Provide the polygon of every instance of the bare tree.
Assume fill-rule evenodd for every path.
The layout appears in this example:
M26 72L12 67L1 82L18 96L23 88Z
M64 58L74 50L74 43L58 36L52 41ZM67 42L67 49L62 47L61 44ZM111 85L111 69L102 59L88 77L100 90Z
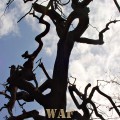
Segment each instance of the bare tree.
M89 21L89 17L88 15L90 11L88 5L93 0L84 0L80 2L77 0L71 0L71 7L73 10L66 19L62 15L63 13L61 9L65 5L70 4L70 0L66 3L62 3L61 0L50 0L47 6L43 6L37 2L40 0L32 1L34 0L22 0L26 3L29 2L33 2L30 11L18 21L22 20L25 16L29 14L38 19L40 24L44 24L46 26L45 31L36 36L35 40L39 43L39 47L30 55L26 52L21 56L28 59L28 61L16 70L13 75L9 77L7 81L6 90L0 93L10 100L9 102L0 109L7 108L10 115L9 120L22 120L26 118L30 118L31 117L36 120L68 119L73 120L73 119L82 120L90 120L93 111L97 117L102 120L106 119L99 113L95 104L92 100L95 90L100 94L108 99L117 113L120 118L120 113L117 107L111 98L111 97L102 92L99 88L99 86L94 87L91 92L89 96L87 95L87 91L90 86L90 84L87 85L84 93L79 92L75 85L69 83L68 79L68 75L69 59L75 42L78 43L83 43L95 45L100 45L104 44L103 38L103 34L108 30L111 23L115 23L120 20L111 21L107 23L105 28L100 31L98 35L98 39L95 40L91 38L85 38L81 37L88 27ZM49 32L50 26L49 21L44 21L44 16L48 16L52 21L56 28L57 36L58 34L59 40L57 46L57 52L56 59L54 65L53 74L52 78L50 77L40 59L38 67L40 67L46 75L47 79L42 85L38 87L35 76L33 72L33 64L34 60L39 53L42 48L43 44L42 39ZM39 115L38 111L34 110L32 111L26 112L23 107L19 102L19 100L23 100L26 102L33 102L34 100L44 107L45 116ZM71 96L77 108L82 110L84 114L82 115L76 111L71 111L71 113L66 113L66 100L67 102L66 96L67 86ZM23 108L23 115L14 116L12 112L14 105L15 101L18 101L19 105ZM80 20L77 26L74 30L70 31L69 30L71 24L77 17ZM73 92L75 92L83 102L80 106ZM48 95L43 95L43 92L48 89L50 87L51 91ZM54 113L53 119L50 115L49 110L53 110L55 114ZM18 93L17 90L10 90L11 86L15 88L22 90ZM35 80L36 84L36 88L31 82L30 84L29 80ZM87 104L91 104L93 108L91 111L87 106ZM8 0L7 7L11 4L14 0ZM41 17L36 16L36 12L41 13ZM114 0L118 9L119 6L116 0ZM8 95L7 92L11 92L11 95ZM32 74L32 79L31 77ZM34 79L33 76L34 75Z

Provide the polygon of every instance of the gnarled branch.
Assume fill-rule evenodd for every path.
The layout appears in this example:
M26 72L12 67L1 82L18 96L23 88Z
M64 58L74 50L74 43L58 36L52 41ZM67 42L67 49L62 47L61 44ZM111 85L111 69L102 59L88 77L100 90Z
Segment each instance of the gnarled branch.
M90 44L97 45L102 45L104 43L103 38L103 33L105 33L108 29L109 31L109 25L113 23L119 22L120 20L115 20L111 21L107 23L105 28L99 32L99 39L96 40L87 38L82 38L84 37L78 38L75 36L75 41L77 42Z

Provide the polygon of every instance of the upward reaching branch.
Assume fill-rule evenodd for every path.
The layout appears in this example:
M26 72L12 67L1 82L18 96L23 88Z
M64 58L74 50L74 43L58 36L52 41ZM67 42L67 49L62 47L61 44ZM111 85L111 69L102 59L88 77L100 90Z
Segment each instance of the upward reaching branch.
M109 31L109 25L113 23L119 22L120 20L114 20L112 21L111 21L107 23L105 28L99 32L99 39L95 40L87 38L82 38L84 37L78 38L76 38L75 41L77 42L90 44L97 45L102 45L104 43L103 38L103 33L105 33L108 29Z

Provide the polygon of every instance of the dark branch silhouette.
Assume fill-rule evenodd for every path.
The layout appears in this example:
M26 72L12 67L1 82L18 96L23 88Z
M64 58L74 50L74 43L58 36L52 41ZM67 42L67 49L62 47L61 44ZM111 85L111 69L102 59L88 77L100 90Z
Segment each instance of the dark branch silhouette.
M38 88L38 83L36 79L35 74L33 72L33 64L35 59L41 50L43 45L43 41L42 43L41 38L45 36L49 31L50 26L49 23L44 20L43 20L42 16L40 19L39 17L39 22L46 25L46 27L45 31L38 35L38 37L37 35L35 39L39 44L38 48L31 54L29 54L27 50L22 56L25 59L29 59L23 64L23 68L22 66L20 66L21 70L19 71L18 69L17 72L15 66L13 66L11 67L10 76L8 80L7 80L10 85L9 87L10 89L11 97L9 102L8 103L8 111L11 116L13 116L12 111L13 108L16 100L16 93L18 96L17 92L17 88L18 89L16 85L13 85L14 81L18 81L21 80L19 81L23 80L22 81L26 80L29 81L34 80L37 88ZM20 93L22 94L22 99L24 99L26 101L31 101L34 99L29 96L31 95L29 95L24 92ZM33 87L31 83L30 85L32 87ZM20 96L19 94L19 98L20 100Z
M15 117L15 116L8 119L9 120L23 120L27 118L34 118L36 120L44 120L44 117L39 115L39 112L35 110L31 110L33 111L26 112L21 115Z
M21 120L29 118L33 118L35 120L51 120L55 119L56 120L60 117L60 120L63 118L61 110L65 111L63 116L70 115L70 113L66 111L66 107L67 103L66 95L67 87L68 89L73 101L76 105L77 109L82 110L83 114L82 114L77 111L71 111L71 115L69 120L74 120L72 119L81 120L88 120L92 119L92 115L94 111L96 117L102 120L105 120L104 116L100 113L96 104L92 99L96 90L101 96L106 98L110 102L112 106L110 110L114 109L120 118L120 112L117 105L113 101L111 97L104 93L99 89L99 86L93 87L89 95L88 94L88 90L91 85L89 84L86 86L83 93L76 88L75 81L72 85L68 80L68 76L69 60L73 47L75 43L84 43L94 45L100 45L104 44L104 35L107 30L109 30L109 25L113 23L119 22L120 20L111 21L106 24L105 28L100 31L97 39L87 38L82 36L89 26L89 14L90 10L88 6L93 0L71 0L65 1L65 3L61 0L49 0L47 5L43 6L40 0L23 0L24 4L25 3L31 2L31 7L29 11L17 22L20 22L27 14L35 18L40 22L38 23L46 26L45 30L35 37L35 41L38 43L38 47L34 50L32 54L29 54L27 50L22 56L25 59L27 59L23 66L19 66L17 67L13 65L10 68L10 76L7 80L7 83L4 91L1 91L0 94L4 96L8 99L8 103L1 107L0 111L5 108L7 108L10 115L9 120ZM49 33L51 25L50 22L44 19L45 15L49 17L53 23L56 29L56 32L59 38L57 45L57 53L54 65L52 78L50 76L40 58L37 62L38 66L34 69L34 62L36 58L40 53L43 47L43 38ZM30 111L26 111L23 105L28 103L26 102L34 102L34 99L38 103L43 106L45 112L45 116L41 116L38 111L34 110ZM35 74L37 67L41 68L47 79L42 85L38 85ZM14 117L13 109L16 101L18 101L19 106L22 110L23 114ZM64 13L62 8L70 3L72 10L69 14L66 18ZM72 23L76 18L80 19L77 25L71 32L70 27ZM49 118L49 116L46 109L55 110L54 118ZM113 0L118 10L120 11L120 8L117 0ZM8 0L7 7L9 7L14 0ZM49 93L44 95L43 92L48 89L52 90ZM76 94L82 102L82 103L79 102L75 95ZM26 103L21 104L19 100L24 100ZM35 84L31 83L30 80L34 80ZM91 104L91 108L89 107ZM45 2L47 1L42 1ZM76 77L75 80L76 82Z
M117 1L118 0L113 0L119 12L120 12L120 6Z

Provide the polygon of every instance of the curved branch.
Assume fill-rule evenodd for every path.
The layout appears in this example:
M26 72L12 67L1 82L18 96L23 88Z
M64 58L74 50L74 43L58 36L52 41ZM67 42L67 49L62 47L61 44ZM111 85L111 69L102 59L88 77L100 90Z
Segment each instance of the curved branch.
M8 108L7 107L5 104L4 106L0 108L0 113L4 108Z
M70 26L74 19L75 20L77 17L79 20L79 22L77 26L72 32L73 33L75 38L74 39L81 37L81 36L88 27L89 21L88 13L84 13L84 10L82 9L78 10L76 10L71 13L68 17L66 22L65 22L63 34L63 39L65 39L69 30Z
M86 38L81 37L83 38L77 38L75 35L75 41L80 43L84 43L96 45L102 45L104 43L103 38L103 33L105 33L108 29L109 31L109 25L113 23L119 22L120 20L115 20L111 21L107 23L105 28L99 32L99 39L96 40L92 39Z
M60 16L62 15L60 15L53 9L48 9L49 6L46 7L41 5L37 3L35 3L33 4L33 8L36 12L43 13L41 14L49 16L51 20L52 20L55 25L56 25L56 24L59 20L59 22L62 21L66 21Z
M18 88L23 90L27 92L31 95L32 95L35 100L40 104L43 105L47 103L47 100L46 100L44 95L38 90L36 90L36 89L32 83L30 83L23 79L16 79L18 80L14 80L10 81L10 84L12 84L18 87Z
M102 30L101 30L100 34L102 34L108 30L109 30L109 25L113 23L119 22L120 20L115 20L111 21L107 23L105 28Z
M50 24L46 21L43 19L44 15L44 14L39 18L36 14L35 16L35 11L32 11L34 12L29 14L34 15L32 16L36 18L40 21L38 22L41 23L45 25L46 27L46 29L41 33L37 36L36 36L35 40L38 42L41 41L42 36L43 37L49 32L50 28Z

